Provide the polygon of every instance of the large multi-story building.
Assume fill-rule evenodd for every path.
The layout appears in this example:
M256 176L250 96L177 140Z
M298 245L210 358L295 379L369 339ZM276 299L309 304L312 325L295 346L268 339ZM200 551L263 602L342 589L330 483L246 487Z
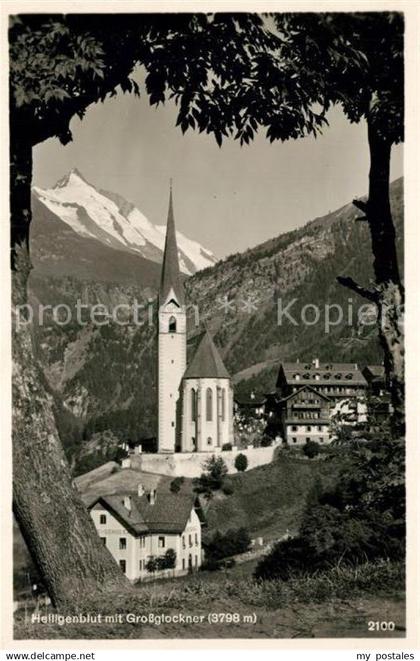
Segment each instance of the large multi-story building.
M89 511L99 535L122 570L131 581L141 580L149 577L170 576L179 576L197 570L202 564L201 525L203 520L197 499L192 495L159 492L155 490L146 493L140 484L137 493L125 492L95 497L88 504ZM160 564L155 562L155 568L152 572L150 561L160 559Z
M231 378L208 331L204 332L196 352L189 366L187 368L186 305L185 296L180 276L172 196L171 189L159 298L158 367L158 453L187 452L213 452L227 443L233 441L233 395Z
M309 362L287 362L280 365L277 383L277 404L284 440L293 443L300 443L312 440L328 443L331 439L331 418L335 417L347 425L365 421L367 416L366 395L368 384L358 365L354 363L321 363L317 358Z
M304 386L281 400L281 411L280 416L282 427L284 440L291 445L298 444L304 444L310 441L315 441L322 444L330 441L330 418L331 400L325 395L316 391L312 386Z

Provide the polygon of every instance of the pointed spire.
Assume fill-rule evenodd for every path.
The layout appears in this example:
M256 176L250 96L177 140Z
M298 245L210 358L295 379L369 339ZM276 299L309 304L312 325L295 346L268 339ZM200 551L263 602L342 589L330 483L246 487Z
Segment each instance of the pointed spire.
M173 207L172 182L172 178L170 181L170 190L168 216L164 251L162 267L160 288L159 295L159 302L161 306L166 302L172 289L178 304L183 306L185 301L183 287L180 277L178 257L178 252Z
M221 378L230 379L230 376L216 347L206 326L205 330L201 339L198 347L192 360L185 373L183 378Z

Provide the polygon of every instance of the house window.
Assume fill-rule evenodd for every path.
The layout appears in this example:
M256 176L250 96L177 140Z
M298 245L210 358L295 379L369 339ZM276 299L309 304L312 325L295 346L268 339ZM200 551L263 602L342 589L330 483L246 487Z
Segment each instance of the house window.
M169 320L169 324L168 328L170 333L175 333L177 329L177 327L176 318L173 316L171 316Z
M119 549L122 550L126 550L127 546L127 541L125 537L121 537L120 539L119 537Z
M143 568L144 562L142 559L139 562L139 571L143 571L144 567Z
M325 438L321 437L319 439L320 443L323 443L324 439Z
M190 533L189 538L189 546L192 547L193 545L192 535Z
M173 420L171 423L172 428L173 427L175 426L175 422Z
M185 541L185 537L183 535L182 538L182 548L185 549L186 547Z
M195 566L197 569L198 565L198 557L196 554L195 559Z
M191 391L191 419L192 421L196 421L197 414L196 413L196 392L194 388L192 388Z
M119 560L119 564L120 568L125 575L126 572L126 560Z
M322 426L318 425L317 429L319 430L317 431L322 431Z
M159 536L158 541L158 547L161 548L165 548L165 537L163 536Z
M100 538L105 546L106 546L106 537L100 537Z
M225 420L226 408L226 396L225 389L222 389L221 394L221 418L223 422Z
M182 569L185 570L185 560L183 557L182 562Z
M212 438L210 437L208 437L207 442L208 445L211 445L212 443Z
M292 431L297 431L297 426L295 425L292 426Z
M140 548L145 548L146 543L145 545L146 540L145 536L141 536L139 539L139 542Z
M306 437L306 442L310 442L311 438L310 440L310 437Z
M105 514L101 514L99 519L99 523L103 525L106 524L107 521L106 516Z
M311 431L311 426L307 426L306 430L309 432Z
M198 533L195 533L195 545L198 546Z
M206 421L212 421L213 419L213 392L211 388L209 386L206 391Z
M293 443L296 443L297 441L296 437L293 437L292 440Z

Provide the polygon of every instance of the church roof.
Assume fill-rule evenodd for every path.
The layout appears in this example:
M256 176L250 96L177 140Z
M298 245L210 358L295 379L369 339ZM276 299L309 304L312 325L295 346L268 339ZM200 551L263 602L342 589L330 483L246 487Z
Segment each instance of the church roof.
M216 347L207 329L202 338L195 354L190 364L185 371L183 378L222 378L229 379L230 376Z
M159 298L160 305L166 303L172 288L176 298L176 302L180 305L184 305L185 301L183 286L180 278L177 242L173 209L172 190L171 186L170 193L168 215L165 243L160 283Z

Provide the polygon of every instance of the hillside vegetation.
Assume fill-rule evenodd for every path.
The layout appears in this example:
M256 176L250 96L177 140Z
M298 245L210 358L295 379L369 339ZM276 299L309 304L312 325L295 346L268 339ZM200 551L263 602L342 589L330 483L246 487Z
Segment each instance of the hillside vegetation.
M288 532L295 533L299 526L307 495L316 481L326 487L331 485L345 462L344 458L332 452L323 454L319 460L307 460L299 450L280 451L277 459L272 463L226 478L233 489L233 494L226 496L218 494L211 500L207 512L208 529L225 531L231 528L246 527L253 537L262 536L268 540L280 537Z
M240 254L233 255L211 267L197 273L186 281L189 303L198 305L201 320L207 322L231 375L239 374L235 381L236 393L248 393L252 389L264 394L274 388L279 363L283 360L310 359L317 356L322 360L373 363L382 361L375 324L358 324L357 309L366 302L335 282L338 275L351 276L362 285L368 285L373 276L370 240L366 223L354 221L357 213L350 203L334 212ZM143 440L156 435L156 315L142 317L143 325L119 325L112 322L105 325L79 324L57 325L47 312L43 325L35 329L37 351L44 373L57 402L56 414L62 438L70 453L77 453L80 444L97 432L109 430L122 440ZM35 268L30 279L32 301L48 304L64 302L73 307L78 299L91 304L102 303L110 307L136 299L144 303L151 294L150 283L105 282L88 280L71 268L68 275L47 278L45 271ZM391 199L397 234L397 244L401 268L403 264L403 180L399 179L391 184ZM339 304L346 314L344 320L325 331L325 305ZM301 320L301 310L306 304L317 305L321 311L319 323L305 325ZM284 318L278 323L279 298L283 309L291 302L296 325ZM197 331L190 315L190 356ZM231 304L228 310L223 305L227 299Z

